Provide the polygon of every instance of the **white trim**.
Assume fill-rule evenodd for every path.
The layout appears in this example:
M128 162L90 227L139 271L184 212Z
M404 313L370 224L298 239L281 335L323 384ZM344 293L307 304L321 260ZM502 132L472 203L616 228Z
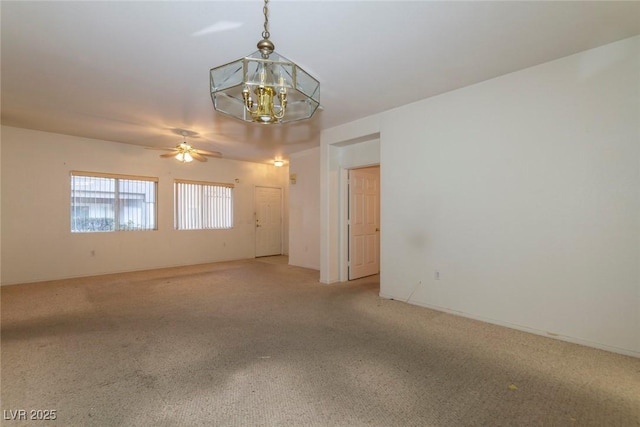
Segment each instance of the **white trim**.
M349 202L349 169L341 167L339 170L339 183L338 196L341 201L339 208L338 226L339 240L338 255L339 253L339 281L343 282L348 281L349 263L349 238L348 234Z
M275 186L255 185L254 183L254 191L253 204L254 212L253 219L254 241L254 258L258 257L256 254L257 240L256 242L257 234L256 230L257 208L256 202L257 196L257 188L268 188L280 190L280 205L281 203L280 212L280 254L278 255L284 255L284 192L282 186Z
M454 310L430 304L414 301L408 302L380 292L379 295L382 298L398 301L454 315L472 319L533 334L571 343L632 357L640 358L640 352L630 350L590 341L574 337L557 334L507 322Z
M349 230L348 226L349 210L349 171L352 170L374 167L380 168L380 162L376 163L369 163L361 164L354 162L357 164L346 167L340 167L339 179L340 178L338 198L341 200L338 223L339 241L339 255L340 259L339 270L339 281L344 282L349 280L349 266L348 262L349 252ZM381 190L379 186L378 193L379 198Z

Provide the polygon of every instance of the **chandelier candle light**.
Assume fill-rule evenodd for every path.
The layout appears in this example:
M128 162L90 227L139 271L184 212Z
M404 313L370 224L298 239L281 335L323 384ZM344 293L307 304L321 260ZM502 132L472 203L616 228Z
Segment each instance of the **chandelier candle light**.
M210 70L210 85L212 101L216 111L249 122L255 122L264 124L281 123L307 119L311 117L319 106L320 85L318 81L293 62L274 52L276 46L269 40L268 21L268 0L265 0L263 9L264 23L263 39L258 42L257 51L243 58Z

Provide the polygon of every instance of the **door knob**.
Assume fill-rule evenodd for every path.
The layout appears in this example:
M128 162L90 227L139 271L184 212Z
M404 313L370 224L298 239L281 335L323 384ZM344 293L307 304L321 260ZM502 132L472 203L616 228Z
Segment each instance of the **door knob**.
M376 227L375 231L378 232L380 231L380 228Z

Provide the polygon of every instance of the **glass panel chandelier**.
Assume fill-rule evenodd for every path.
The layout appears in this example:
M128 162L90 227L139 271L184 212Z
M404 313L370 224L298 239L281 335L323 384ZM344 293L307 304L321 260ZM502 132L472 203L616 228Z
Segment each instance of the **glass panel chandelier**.
M276 46L269 40L268 21L268 0L265 0L263 9L264 23L263 39L256 44L259 50L241 59L210 69L210 85L212 101L216 111L245 121L266 124L291 122L310 118L319 106L320 84L316 79L290 60L274 52Z

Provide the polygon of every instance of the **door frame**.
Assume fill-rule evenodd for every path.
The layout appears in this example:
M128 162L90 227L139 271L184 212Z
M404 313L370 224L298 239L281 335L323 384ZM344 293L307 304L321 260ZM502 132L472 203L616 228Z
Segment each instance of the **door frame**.
M377 219L378 221L376 229L377 237L378 241L377 246L378 271L374 274L379 274L380 262L380 202L380 168L378 164L377 166L368 166L349 168L347 171L347 203L346 212L347 216L346 227L346 233L347 245L346 249L347 253L347 268L346 272L347 276L347 280L358 280L350 278L352 272L350 264L352 260L350 258L352 253L351 230L351 208L352 210L351 201L351 172L364 169L377 169L377 197L378 201L377 212Z
M348 180L349 170L354 169L360 169L370 167L380 167L380 163L374 163L358 165L352 165L349 167L340 167L339 172L339 185L340 201L339 224L339 255L340 259L339 272L339 281L344 282L348 281L349 236L348 231L349 199L349 185ZM382 218L382 203L380 206L380 218ZM382 235L382 229L379 234ZM381 188L378 192L381 193Z
M284 193L283 188L278 186L260 185L254 185L253 192L253 218L252 223L254 238L254 251L253 258L257 258L257 252L256 248L257 244L257 232L256 228L257 214L257 188L268 188L281 190L280 191L280 255L284 255Z

